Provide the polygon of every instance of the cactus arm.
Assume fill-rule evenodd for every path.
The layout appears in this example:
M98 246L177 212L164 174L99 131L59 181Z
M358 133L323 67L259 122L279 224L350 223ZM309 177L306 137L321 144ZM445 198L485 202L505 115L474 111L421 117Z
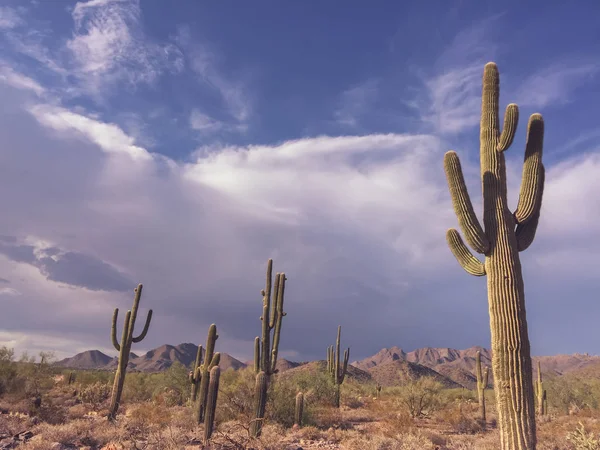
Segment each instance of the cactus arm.
M497 151L502 152L509 148L513 141L516 132L518 121L519 115L518 106L515 104L509 104L507 107L505 112L503 129L498 142Z
M255 337L254 346L254 366L255 372L257 375L260 370L260 339L259 337Z
M517 224L523 224L532 219L539 211L541 204L541 199L543 192L543 171L542 160L544 128L544 122L541 114L533 114L530 118L527 131L527 140L524 161L522 179L518 205L514 215L515 220Z
M339 381L341 385L342 384L345 378L345 376L347 372L348 363L349 359L349 354L350 350L349 348L345 350L344 357L343 368L341 373L339 377Z
M274 318L274 324L273 337L271 361L271 373L275 373L281 334L281 329L282 319L286 314L283 310L283 305L286 277L284 272L279 275L279 282L275 284L278 288L277 294L275 298L275 309L276 315Z
M280 273L275 273L275 281L272 295L269 296L270 308L270 314L268 323L269 325L269 330L274 328L277 315L278 301L279 289L280 281L281 283Z
M132 337L132 342L134 343L138 343L142 341L145 338L149 328L152 317L152 310L149 310L145 324L141 334L137 337Z
M212 370L215 367L219 365L221 356L220 352L216 352L213 357L211 361L209 367L208 365L208 370Z
M533 242L535 237L539 221L545 178L545 169L543 165L541 165L541 172L539 180L540 186L541 184L540 194L538 198L538 204L534 210L534 215L526 222L518 224L515 232L517 240L517 247L519 252L526 250Z
M336 383L338 383L339 379L340 369L340 351L341 341L340 343L341 337L341 326L338 326L338 331L336 343L335 362L334 372L335 376Z
M128 337L128 341L130 345L133 339L133 333L136 320L143 287L142 283L138 285L134 290L135 295L134 298L134 302L132 307L131 312L130 324L128 332L129 333Z
M484 264L475 257L464 243L458 231L454 229L449 229L446 234L447 242L451 251L463 269L468 273L475 276L484 276L486 273Z
M116 327L117 329L118 312L118 308L115 308L113 315L112 321L111 332L111 337L112 343L115 349L120 352L121 348L119 343L117 339L117 332Z
M478 219L475 214L470 197L468 193L458 155L453 151L448 151L444 157L444 166L450 193L455 212L466 239L470 246L478 253L484 254L489 250L490 244L488 239L484 232Z

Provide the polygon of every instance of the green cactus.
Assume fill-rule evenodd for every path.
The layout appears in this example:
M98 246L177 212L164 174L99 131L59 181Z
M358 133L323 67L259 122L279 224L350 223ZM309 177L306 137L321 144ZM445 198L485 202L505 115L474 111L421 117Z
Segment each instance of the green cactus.
M541 114L532 114L528 124L522 183L517 209L513 214L508 208L506 170L504 151L512 144L518 121L518 107L514 104L507 105L502 132L499 125L499 73L495 63L487 63L484 70L481 120L480 127L480 151L483 197L483 229L475 214L464 179L458 155L452 150L445 154L444 165L454 209L466 239L473 249L486 256L484 264L471 253L455 229L448 230L446 238L452 252L465 271L476 276L487 276L488 297L492 343L492 364L500 438L500 450L533 450L536 444L535 414L531 359L525 308L524 286L519 253L529 247L534 240L541 209L545 173L542 158L544 123Z
M257 344L258 336L255 340L255 372L258 374L261 370L269 377L277 372L276 365L281 332L282 319L286 314L283 310L284 294L286 277L284 273L277 273L275 277L275 283L272 296L271 290L272 282L272 270L273 260L269 258L267 267L266 284L266 288L260 292L263 297L263 312L261 317L262 325L262 336L260 339L260 345ZM272 342L271 341L271 331L273 331Z
M207 445L212 435L213 430L219 386L220 376L220 367L217 365L211 368L209 376L210 378L210 382L208 386L208 390L206 406L204 418L204 445Z
M128 366L132 343L140 343L145 337L149 328L152 316L152 310L149 310L145 324L141 334L137 337L133 337L134 327L136 319L143 286L140 284L134 289L135 294L133 306L131 310L127 311L124 323L122 336L120 345L117 339L117 331L118 307L114 311L112 320L111 337L114 348L119 352L117 369L115 375L108 416L109 420L114 420L118 410L125 379L127 364Z
M376 398L379 399L381 394L382 386L378 383L377 382L376 389Z
M268 376L263 370L256 375L255 384L255 391L254 395L255 405L255 417L252 422L250 428L250 435L255 438L260 436L262 429L266 407L268 383Z
M327 356L327 364L328 370L336 386L335 406L339 408L340 406L341 385L344 381L347 370L350 348L346 349L344 355L343 366L340 365L340 350L341 326L338 326L336 345L336 349L332 346L328 347Z
M487 367L482 371L480 350L476 352L476 371L477 387L479 406L479 415L481 421L484 427L486 423L486 414L485 395L485 391L488 385L489 377L489 368Z
M546 391L543 386L541 365L539 360L537 364L538 368L537 380L535 384L536 392L537 406L538 414L541 416L547 414L547 400Z
M266 402L268 386L272 375L278 372L276 367L281 331L282 319L286 314L283 309L286 276L285 273L277 273L275 277L275 283L272 291L272 270L273 260L269 258L267 267L266 280L266 287L261 292L263 299L263 309L261 318L262 324L262 338L255 337L254 354L254 365L257 376L257 386L265 390L255 397L257 415L251 429L253 438L259 436L262 428L262 422L264 418L265 405L261 405L260 402ZM259 382L259 376L262 380L263 374L266 381Z
M70 385L74 383L75 381L75 376L74 372L70 372L68 378L67 384Z
M298 392L296 396L295 403L295 417L294 424L298 426L298 427L302 427L303 423L304 401L304 396L302 392Z
M192 386L192 401L196 401L196 417L197 423L203 422L208 391L209 379L209 374L212 369L220 363L220 352L214 353L215 343L218 338L216 324L211 324L209 328L206 344L206 351L204 357L204 363L202 363L202 347L199 346L193 370L190 379Z

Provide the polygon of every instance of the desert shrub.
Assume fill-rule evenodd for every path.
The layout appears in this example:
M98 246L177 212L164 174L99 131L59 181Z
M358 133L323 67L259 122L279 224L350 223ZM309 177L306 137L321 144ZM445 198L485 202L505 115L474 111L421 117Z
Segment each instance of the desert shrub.
M12 390L15 385L17 377L17 368L14 359L14 350L4 346L0 348L0 396L6 392Z
M144 402L152 400L154 393L160 389L159 385L156 381L160 381L160 374L152 374L137 372L128 372L126 376L122 396L122 403L127 402Z
M84 386L91 385L96 383L100 383L112 385L114 378L114 372L104 370L82 370L76 372L76 376L75 383L79 386ZM68 370L64 373L68 376Z
M588 433L585 428L583 424L579 421L579 426L574 431L567 433L566 440L570 442L574 446L575 450L600 450L600 441L595 437L593 433Z
M547 392L547 396L549 408L555 408L562 413L567 414L573 410L580 410L588 408L594 409L598 409L599 405L598 401L600 393L600 380L590 379L583 379L577 376L566 374L567 375L552 377L545 381L545 388Z
M422 377L412 381L410 381L404 385L396 388L391 391L400 407L404 407L413 418L430 415L429 414L438 409L443 405L440 393L442 389L442 385L431 377Z
M102 405L110 397L111 391L111 387L107 383L98 382L85 386L80 389L78 393L78 397L81 402L92 407L93 410L97 411Z
M19 377L25 380L24 389L26 395L33 396L40 396L54 386L54 382L53 377L57 371L52 365L54 358L53 352L39 352L39 363L34 356L30 357L26 352L20 358L17 371Z
M156 386L153 397L160 396L166 406L179 406L185 404L190 396L191 384L188 377L188 370L184 365L179 362L175 362L164 372L158 375L155 380Z
M482 431L482 425L479 421L468 415L463 410L460 405L455 405L440 412L439 416L442 422L450 427L456 434L475 434Z
M225 371L221 374L218 399L218 405L216 415L216 421L221 422L238 419L242 422L247 423L251 420L254 409L253 396L254 398L255 373L252 367L248 367L235 371L230 369Z

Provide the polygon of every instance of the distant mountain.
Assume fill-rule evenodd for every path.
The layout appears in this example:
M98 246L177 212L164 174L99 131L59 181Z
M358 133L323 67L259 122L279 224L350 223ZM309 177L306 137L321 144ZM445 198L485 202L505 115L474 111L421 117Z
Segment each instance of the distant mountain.
M294 368L289 369L283 372L282 376L285 377L291 376L305 372L309 374L319 372L325 372L326 368L326 361L321 360L319 361L314 361L301 364ZM360 382L367 382L372 380L371 374L369 372L350 365L349 365L347 369L346 379L354 380Z
M190 343L183 343L176 346L168 345L164 345L149 351L145 355L138 356L132 353L128 365L128 369L144 372L159 372L167 369L177 361L187 367L191 367L195 360L198 347ZM63 359L55 364L58 366L77 369L90 369L115 370L118 362L116 357L112 358L96 350L80 353L70 358ZM236 370L247 366L240 361L225 353L221 353L220 367L223 371L231 368ZM206 352L203 348L203 357Z
M451 388L459 388L463 386L442 375L429 367L419 364L397 359L373 366L368 371L375 381L383 386L400 386L408 382L413 381L423 377L430 377L441 383L444 387Z
M56 365L76 369L96 369L105 366L111 362L113 358L97 350L90 350L78 354L70 358L67 358L56 362Z

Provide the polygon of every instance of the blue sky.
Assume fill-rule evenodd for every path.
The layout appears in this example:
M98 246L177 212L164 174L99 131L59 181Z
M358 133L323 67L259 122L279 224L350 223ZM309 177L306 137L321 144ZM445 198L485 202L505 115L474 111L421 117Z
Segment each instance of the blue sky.
M219 325L220 349L243 359L251 356L253 337L259 333L260 294L267 258L289 277L281 355L293 359L318 358L334 337L339 323L354 360L395 344L407 350L425 346L462 348L490 344L485 281L465 274L445 246L445 229L456 226L442 167L444 151L458 150L476 206L481 209L478 161L478 128L483 65L495 60L501 73L501 104L518 103L521 117L516 139L508 153L510 198L516 207L528 115L541 111L546 123L544 159L548 172L541 223L536 241L523 255L530 336L533 354L600 352L594 329L600 309L597 302L599 201L600 133L595 112L600 101L598 3L584 0L575 8L566 3L468 2L343 2L201 2L182 0L175 3L127 0L45 1L0 1L1 189L11 195L0 196L0 298L4 312L0 320L0 342L24 350L54 349L59 356L95 347L110 352L108 336L112 307L128 308L135 284L145 283L143 306L155 309L155 319L141 350L166 343L201 342L210 323Z

